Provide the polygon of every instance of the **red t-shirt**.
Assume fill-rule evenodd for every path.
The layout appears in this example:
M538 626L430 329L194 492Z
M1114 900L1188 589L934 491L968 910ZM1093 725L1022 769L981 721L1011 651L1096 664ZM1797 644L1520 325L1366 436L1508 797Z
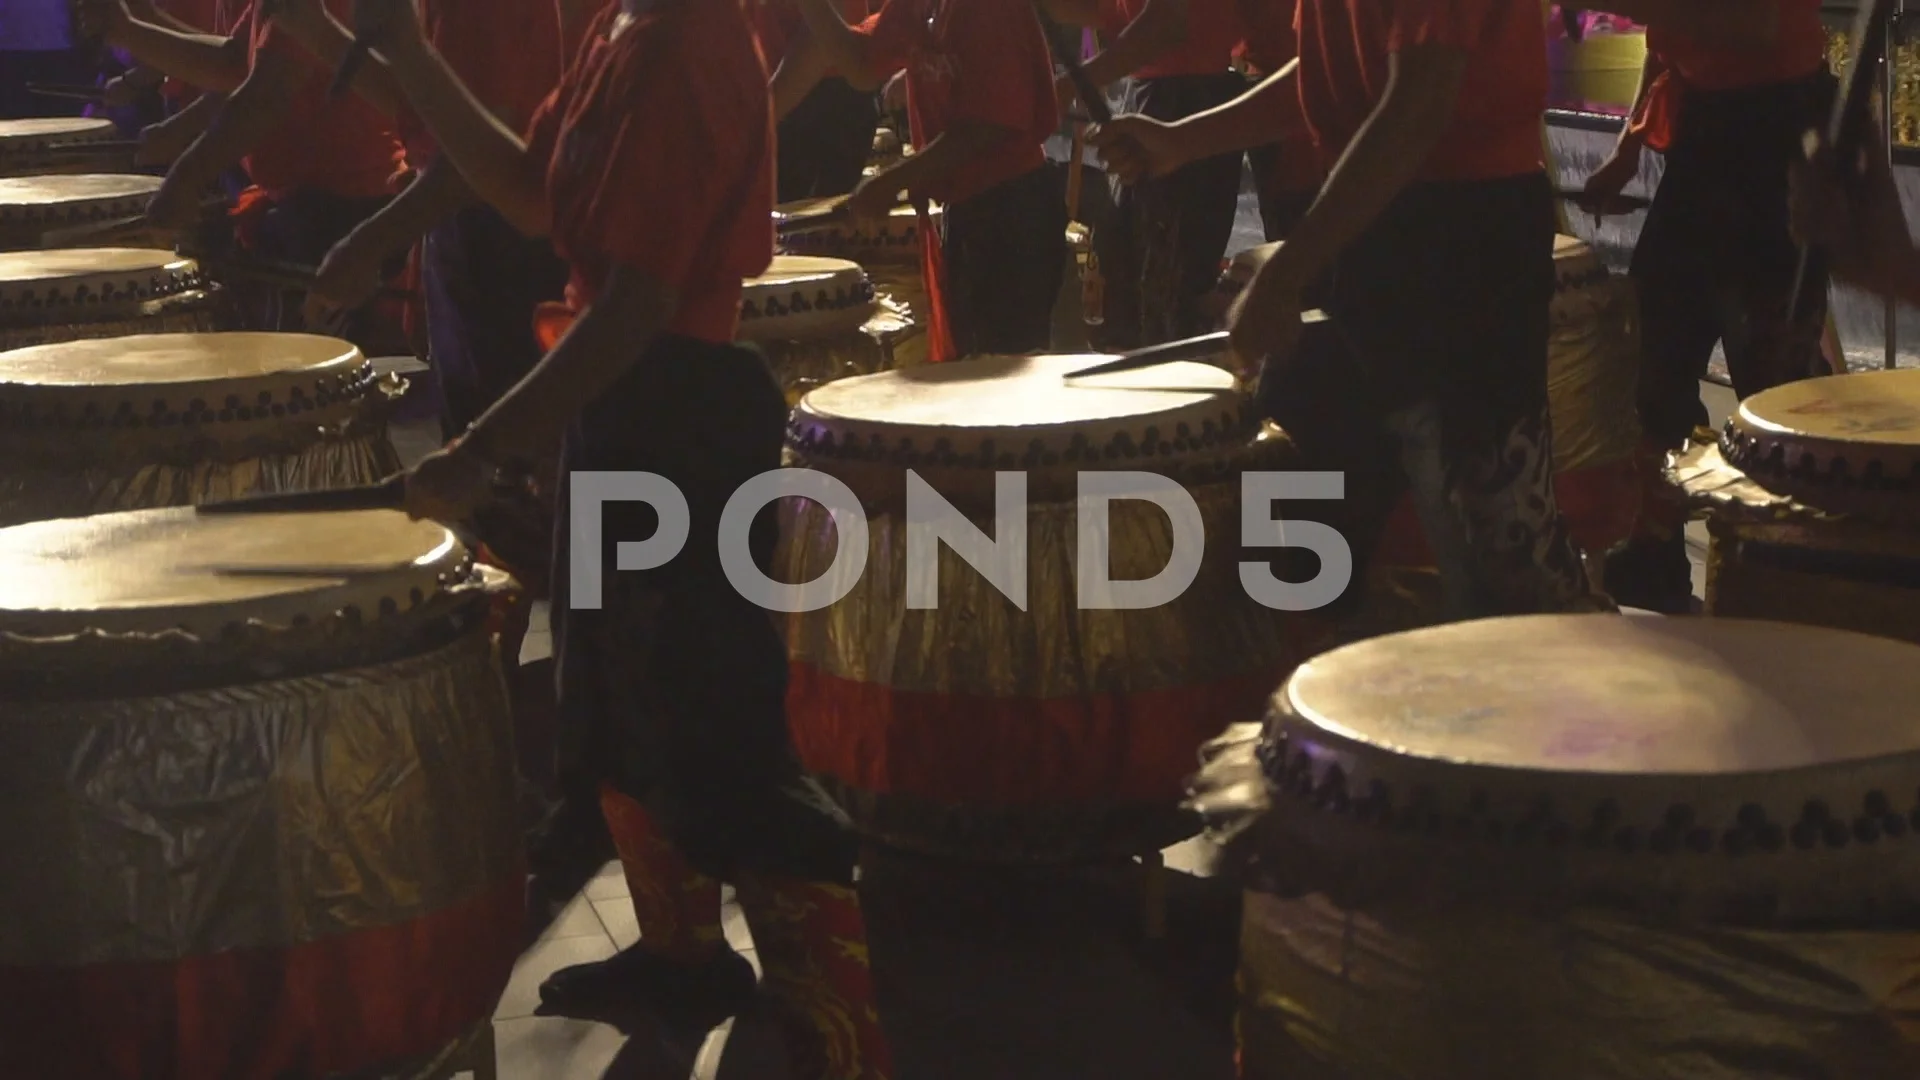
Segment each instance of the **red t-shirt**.
M905 69L910 123L915 148L924 148L956 121L970 121L1006 129L1009 133L996 146L960 167L930 197L942 202L962 202L1043 165L1043 145L1059 126L1052 59L1030 0L891 0L858 28L871 36L875 62L885 73Z
M580 54L530 124L528 143L536 160L545 160L555 246L573 267L569 298L577 310L592 304L616 267L625 266L677 289L680 307L668 331L715 343L731 342L737 330L743 279L764 273L773 256L774 134L768 76L746 14L736 0L664 0L612 36L619 12L609 9L591 26Z
M1404 48L1425 45L1460 49L1469 53L1468 67L1451 123L1418 174L1423 181L1476 180L1522 175L1542 168L1543 149L1542 120L1549 92L1544 19L1538 0L1300 0L1296 28L1301 46L1301 101L1323 160L1335 161L1377 106L1387 85L1390 55Z
M1811 75L1825 63L1826 37L1820 16L1821 0L1780 0L1778 38L1771 48L1763 50L1742 50L1702 44L1653 23L1646 32L1647 50L1687 86L1709 91L1742 89L1797 80Z
M1244 36L1236 0L1187 0L1187 39L1133 74L1137 78L1148 78L1222 74L1230 69L1235 48ZM1104 32L1109 36L1116 36L1145 12L1148 0L1099 0Z
M336 102L328 98L332 72L255 10L248 21L252 65L284 65L294 70L300 83L290 109L274 132L251 152L245 165L255 184L274 197L303 188L349 198L379 198L391 193L390 181L405 156L389 120L362 99L352 94ZM352 0L328 0L327 7L341 21L351 21Z
M806 35L807 31L804 17L795 0L744 0L769 70L776 70L788 51L793 41ZM839 7L842 18L850 24L858 24L869 17L871 10L868 0L841 0Z
M427 39L484 106L509 127L522 131L558 83L567 62L575 55L580 41L563 42L559 6L550 0L418 0L421 25ZM431 135L410 109L402 109L396 124L411 166L423 167L438 154Z

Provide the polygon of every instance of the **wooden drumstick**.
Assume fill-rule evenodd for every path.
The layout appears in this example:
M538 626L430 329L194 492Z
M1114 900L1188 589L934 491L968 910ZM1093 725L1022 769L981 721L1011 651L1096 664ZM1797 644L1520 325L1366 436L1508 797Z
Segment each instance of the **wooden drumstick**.
M1217 354L1228 347L1231 339L1230 332L1221 331L1138 349L1121 355L1117 358L1068 373L1062 377L1069 380L1124 372L1174 362L1201 358ZM1301 313L1302 325L1311 325L1328 322L1330 318L1322 309L1311 309Z

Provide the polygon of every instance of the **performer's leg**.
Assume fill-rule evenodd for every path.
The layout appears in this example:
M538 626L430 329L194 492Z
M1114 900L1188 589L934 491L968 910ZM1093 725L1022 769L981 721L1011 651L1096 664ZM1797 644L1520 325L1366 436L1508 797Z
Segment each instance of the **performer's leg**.
M1631 270L1641 310L1641 357L1638 398L1642 437L1637 464L1642 486L1642 507L1633 538L1606 560L1605 575L1608 591L1624 605L1673 614L1686 613L1692 604L1692 570L1685 546L1686 508L1661 476L1665 453L1684 445L1693 430L1708 420L1699 392L1714 345L1722 336L1721 305L1712 286L1711 233L1701 227L1714 212L1711 191L1693 160L1683 155L1672 159L1637 243Z
M1051 345L1053 315L1063 280L1066 257L1066 212L1060 171L1049 164L946 210L946 266L950 323L958 355L1023 354L1046 351Z

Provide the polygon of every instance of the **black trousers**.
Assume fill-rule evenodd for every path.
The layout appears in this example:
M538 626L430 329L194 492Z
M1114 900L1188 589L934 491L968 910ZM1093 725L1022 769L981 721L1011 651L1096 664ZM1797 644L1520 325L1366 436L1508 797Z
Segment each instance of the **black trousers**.
M1818 257L1810 261L1807 289L1811 299L1797 320L1788 320L1789 294L1799 255L1789 227L1788 175L1804 132L1826 124L1835 90L1834 79L1825 72L1805 80L1743 91L1685 94L1665 170L1636 246L1630 273L1638 286L1642 324L1641 418L1646 435L1674 447L1707 418L1698 390L1716 343L1722 344L1736 392L1743 398L1773 386L1827 373L1821 345L1827 307L1828 271Z
M1195 162L1167 176L1129 185L1115 183L1113 217L1094 237L1105 281L1102 347L1121 350L1192 336L1207 329L1201 304L1217 286L1221 260L1232 234L1242 175L1241 155L1236 153ZM1163 121L1175 121L1230 101L1246 90L1246 79L1225 71L1217 75L1164 77L1136 81L1129 110Z
M561 731L560 774L572 797L589 799L602 779L649 806L696 869L726 879L740 868L813 880L849 882L858 849L842 813L800 770L784 719L787 656L771 615L737 593L722 569L716 542L723 508L741 483L779 467L787 406L762 356L749 349L668 337L655 344L614 387L586 410L566 439L556 547L554 624ZM575 608L567 601L572 474L582 471L644 471L667 477L685 495L691 516L690 535L680 555L655 571L623 572L614 567L615 544L651 538L659 522L650 505L629 502L605 504L601 550L603 606L595 611ZM771 504L754 521L749 549L764 573L770 568L779 531Z
M525 238L490 207L471 207L442 222L426 238L422 268L427 313L430 357L443 397L442 428L447 439L459 434L530 371L544 354L533 328L534 309L541 303L562 300L570 271L547 240Z
M1346 501L1288 507L1290 518L1325 521L1343 533L1354 553L1357 574L1343 604L1358 603L1363 572L1389 512L1409 486L1448 589L1450 612L1456 618L1575 609L1588 593L1584 571L1555 503L1546 377L1555 221L1551 189L1542 173L1501 180L1417 185L1403 193L1345 253L1314 298L1330 315L1329 323L1314 327L1289 365L1264 375L1260 391L1267 412L1292 435L1310 469L1345 473ZM1277 559L1277 572L1298 581L1304 576Z
M1053 314L1064 278L1067 216L1062 171L1048 164L945 209L943 247L947 315L958 356L995 354L1014 355L1045 351L1051 344Z
M784 202L845 194L857 188L870 155L879 114L877 95L857 90L842 79L832 78L822 81L779 126L777 141L777 170L778 200Z

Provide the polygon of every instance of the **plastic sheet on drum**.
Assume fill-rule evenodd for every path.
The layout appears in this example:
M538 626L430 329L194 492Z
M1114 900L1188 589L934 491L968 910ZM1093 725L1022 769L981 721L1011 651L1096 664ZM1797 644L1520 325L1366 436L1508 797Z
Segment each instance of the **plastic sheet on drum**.
M1552 406L1554 465L1561 474L1631 458L1639 440L1637 393L1640 361L1638 315L1632 282L1615 278L1588 291L1605 300L1579 319L1556 323L1550 340L1548 372L1549 396Z
M471 635L423 656L340 672L145 698L6 704L0 730L0 968L161 961L237 949L286 947L413 919L471 897L515 876L520 859L510 721L503 687L484 635Z
M397 472L402 465L382 423L361 431L336 435L319 433L301 445L232 460L209 459L188 464L131 462L119 467L104 463L65 468L14 461L0 467L0 526L119 511L196 505L254 494L332 489L375 483Z
M1321 896L1290 900L1249 892L1242 933L1242 1035L1246 1080L1909 1080L1920 1073L1920 930L1753 932L1640 921L1599 911L1579 911L1554 920L1420 914L1373 917L1340 909Z

